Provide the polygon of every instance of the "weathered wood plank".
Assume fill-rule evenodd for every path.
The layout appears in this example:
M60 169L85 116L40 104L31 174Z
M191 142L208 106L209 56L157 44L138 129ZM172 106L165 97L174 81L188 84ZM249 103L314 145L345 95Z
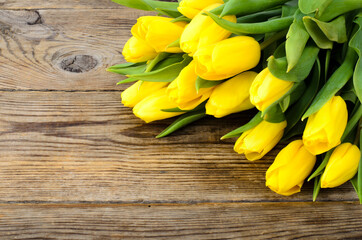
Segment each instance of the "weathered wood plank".
M124 8L114 9L85 10L80 9L74 10L46 10L32 11L22 10L18 11L6 10L0 10L0 89L37 89L60 90L100 90L121 89L115 84L122 79L119 75L106 72L107 67L124 61L121 54L123 46L130 36L131 27L144 12Z
M302 203L245 203L223 204L171 205L79 205L75 204L69 205L22 205L10 204L0 205L0 234L2 239L111 239L138 239L142 238L169 239L275 239L358 239L362 237L361 219L362 209L358 204L344 203L322 203L318 204Z
M40 0L26 0L28 1L20 0L0 0L0 9L58 9L65 8L80 9L115 8L119 8L120 5L116 4L110 0L46 0L48 1Z
M219 202L242 201L311 201L311 184L307 185L303 193L287 198L274 194L264 186L264 174L280 146L263 160L249 163L244 157L233 152L233 141L223 142L219 140L222 135L246 122L250 113L235 115L222 120L206 119L167 138L158 140L153 138L172 121L168 120L148 125L133 117L131 110L121 106L119 92L35 92L18 91L14 92L0 92L0 201L109 201L132 202ZM349 183L335 190L325 191L321 195L321 200L358 200Z

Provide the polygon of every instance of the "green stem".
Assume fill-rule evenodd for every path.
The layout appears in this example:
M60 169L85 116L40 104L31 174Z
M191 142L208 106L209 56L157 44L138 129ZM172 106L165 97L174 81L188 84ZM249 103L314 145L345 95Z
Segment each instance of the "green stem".
M262 50L263 50L269 46L273 43L281 39L286 36L286 35L288 31L286 30L282 31L281 31L273 35L260 44L261 51Z
M156 56L153 60L151 60L147 66L147 67L145 71L147 74L147 72L151 72L156 65L161 61L168 57L171 54L169 53L162 52Z

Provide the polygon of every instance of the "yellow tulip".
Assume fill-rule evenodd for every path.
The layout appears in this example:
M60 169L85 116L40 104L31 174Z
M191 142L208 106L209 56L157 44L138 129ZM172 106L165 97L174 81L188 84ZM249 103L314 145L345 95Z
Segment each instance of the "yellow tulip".
M203 15L204 11L209 11L221 5L220 3L216 4L213 4L207 7L202 11L198 13L186 27L184 31L181 36L180 43L181 49L185 52L192 56L193 56L198 49L218 42L227 38L231 35L231 32L224 29L215 23L210 17ZM236 22L236 16L226 16L222 18L232 22Z
M147 42L150 46L154 48L156 52L163 52L178 53L183 51L178 47L167 48L167 46L179 39L186 25L186 22L170 22L174 19L165 17L155 16L145 16L138 18L137 23L133 26L131 31L134 36L139 39L142 39Z
M260 45L254 38L246 36L239 36L224 40L212 45L201 48L195 53L194 58L196 62L196 73L202 78L208 80L220 80L232 77L240 73L253 68L257 65L260 59Z
M348 118L348 112L346 104L344 100L339 96L335 96L328 101L320 110L309 117L307 123L306 127L303 134L303 141L305 146L312 154L317 155L324 153L340 144L342 136L346 127Z
M175 102L180 109L185 110L192 110L207 99L208 99L213 89L214 88L201 88L198 93L195 86L197 77L195 70L195 62L193 61L182 70L177 78L168 86L167 91L169 97L171 101Z
M206 105L206 113L215 117L220 118L230 114L254 108L250 101L249 89L252 83L257 74L257 73L250 71L240 74L221 84L216 87L211 94L210 98Z
M357 146L350 143L345 143L338 146L333 152L328 162L324 172L321 178L321 188L331 188L339 186L351 179L357 172L361 156L360 150Z
M253 105L255 105L258 110L263 111L269 106L273 103L278 100L286 94L293 86L293 82L287 81L282 80L277 78L272 75L268 68L266 68L262 71L261 71L255 79L250 89L250 98Z
M302 186L304 181L311 172L315 164L316 160L316 156L310 153L304 146L302 140L297 140L292 142L279 152L273 164L269 168L266 173L266 186L275 192L282 195L287 196L300 192Z
M157 56L157 52L149 45L143 40L142 39L138 39L135 37L131 37L127 42L124 47L122 53L126 61L134 63L143 62L147 61L156 57Z
M243 133L240 137L235 144L234 149L237 153L241 154L245 154L245 156L248 160L252 161L260 159L276 146L281 139L284 133L284 130L287 125L286 121L279 123L271 123L264 120L255 127Z
M177 105L169 100L166 92L166 88L162 88L145 98L135 105L133 109L133 113L138 117L143 120L147 123L172 117L183 114L179 112L165 112L161 109L168 109L177 107Z
M133 107L139 102L156 91L167 86L168 84L169 83L157 82L145 82L139 81L134 84L122 92L121 96L123 105L127 107Z
M218 4L222 4L224 3L223 0L182 0L179 4L178 11L188 18L192 19L201 11L210 5L218 3Z

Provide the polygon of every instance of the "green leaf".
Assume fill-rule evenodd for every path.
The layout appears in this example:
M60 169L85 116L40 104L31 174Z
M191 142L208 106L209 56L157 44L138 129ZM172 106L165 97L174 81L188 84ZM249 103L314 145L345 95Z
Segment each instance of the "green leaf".
M141 65L145 65L146 64L145 62L141 63L135 63L127 62L125 63L114 65L108 68L109 69L121 69L125 68L134 67Z
M146 68L145 72L151 72L156 65L163 60L167 58L172 54L169 53L162 52L160 53L153 59L147 64L147 68Z
M140 79L134 78L127 78L123 80L122 80L117 83L117 85L129 83L138 81Z
M206 114L204 110L200 111L187 113L183 115L179 118L167 128L159 134L156 138L162 138L167 136L183 127L184 127L206 116Z
M161 109L161 111L166 112L172 112L170 113L177 112L185 112L185 113L190 111L186 110L181 110L181 109L177 107L175 108L165 109Z
M223 82L225 81L223 80L217 81L213 81L202 79L201 77L197 77L197 79L195 83L196 90L198 93L200 89L203 88L210 88L218 85L222 83Z
M341 141L343 142L356 126L362 117L362 107L360 103L358 103L360 104L355 106L358 107L357 110L352 116L349 120L347 124L346 128L342 137L341 136Z
M182 53L180 54L172 54L168 57L162 60L156 64L152 70L154 70L153 71L162 69L174 64L181 62L184 60L184 54Z
M313 13L318 11L319 12L323 12L333 0L299 0L299 9L300 9L302 13L307 14Z
M220 18L216 15L210 12L206 12L206 14L212 18L218 25L227 30L238 35L258 34L262 34L272 32L280 31L284 29L288 28L293 21L293 17L291 16L283 18L274 19L269 21L256 23L234 23L224 19Z
M308 44L305 48L298 62L294 67L294 68L287 72L288 68L287 58L285 56L285 51L283 57L278 57L277 55L271 56L268 60L268 67L273 76L286 81L299 82L304 81L310 73L316 60L318 55L319 49L318 47L314 46L314 44Z
M180 16L176 18L171 21L172 22L174 23L179 22L191 22L191 19L188 18L184 16Z
M300 122L301 118L314 98L318 91L318 87L320 82L321 70L320 62L318 61L317 61L314 67L313 74L312 74L310 83L307 88L303 95L303 97L299 99L299 101L294 104L291 109L286 112L286 117L288 124L288 125L285 130L286 134L288 134L291 129L299 122Z
M303 20L305 27L311 37L317 45L319 47L323 49L333 49L333 42L342 43L347 42L346 26L345 17L341 16L331 22L323 22L309 16L304 16Z
M276 16L280 16L281 12L282 13L281 9L275 9L271 10L260 12L255 13L247 15L237 18L237 23L253 23L257 22L266 21L271 18Z
M153 11L157 9L174 12L178 12L177 8L179 5L178 3L170 2L166 2L151 0L112 0L113 2L126 6L126 7L138 9L148 11Z
M261 116L261 112L258 112L249 122L241 127L236 129L229 133L223 136L221 139L222 140L230 138L239 137L242 133L251 129L255 127L260 123L264 120L263 119Z
M142 0L111 0L114 2L130 8L133 8L148 11L152 11L154 10L146 1Z
M345 60L341 66L336 70L327 82L322 88L319 92L314 100L311 105L301 119L303 120L315 113L323 107L339 90L343 88L343 87L353 75L353 70L357 57L354 51L349 47Z
M279 104L276 104L268 110L266 114L264 114L264 120L271 123L279 123L285 121L285 117L284 113L281 108Z
M182 110L179 108L178 107L169 109L163 109L160 111L169 112L189 112L202 111L200 110L205 111L205 107L207 100L205 101L197 106L197 107L191 110Z
M164 68L157 70L140 74L138 74L130 75L129 77L144 81L155 82L172 82L179 75L180 71L190 63L192 59L187 54L183 54L183 61L176 63L170 65Z
M302 20L305 15L300 12L300 10L297 10L296 14L294 15L294 19L293 23L290 27L287 35L286 46L286 56L288 64L287 72L290 72L295 66L298 62L303 53L303 51L308 41L309 37L309 35L305 28Z
M123 75L129 75L143 73L146 69L147 65L145 64L128 64L128 68L126 64L120 64L111 67L107 69L107 71Z
M292 98L294 103L301 95L305 88L305 86L304 82L297 82L299 83L294 83L293 87L285 94L279 99L275 101L275 102L271 104L262 112L262 115L265 119L265 116L272 114L276 115L275 114L277 113L272 113L276 111L278 110L274 108L277 106L280 108L280 103L284 101L284 99L289 97L291 98L289 103L292 102ZM273 121L280 122L280 118L278 118L279 120L275 120ZM289 95L293 95L296 94L296 95L292 97ZM285 105L283 108L285 109ZM274 120L270 120L271 122Z
M328 81L327 80L329 69L331 57L331 52L332 52L331 50L327 50L326 55L324 69L324 81Z
M298 0L291 0L293 1L289 1L285 3L282 7L282 17L293 16L296 12L298 9Z
M236 0L231 0L226 3L220 16L223 17L227 15L245 15L266 10L282 4L290 0L242 0L244 1Z
M328 162L330 157L334 150L334 148L330 150L326 153L326 154L322 162L319 166L308 179L307 181L309 181L314 178L322 174Z
M320 10L316 12L316 18L320 20L320 21L324 21L327 22L345 13L362 8L362 5L361 0L333 0L328 6L324 8L324 12Z
M358 61L355 68L353 78L354 86L356 94L358 97L360 102L362 102L362 62L361 58L362 58L361 54L362 50L362 17L358 17L355 21L359 26L359 28L350 41L349 46L354 49L357 53L359 57Z
M321 179L318 177L317 177L314 182L313 195L313 202L315 202L317 198L317 197L319 194L321 187Z

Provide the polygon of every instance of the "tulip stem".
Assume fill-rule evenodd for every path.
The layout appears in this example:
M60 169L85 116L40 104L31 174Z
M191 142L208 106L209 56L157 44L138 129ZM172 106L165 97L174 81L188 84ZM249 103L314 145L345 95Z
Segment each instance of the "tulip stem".
M357 147L360 140L360 136L362 127L362 120L361 118L357 127L357 133L354 141L354 145L357 145Z
M269 46L276 41L281 39L286 36L286 35L288 31L289 30L284 30L282 31L281 31L275 34L260 44L261 50L263 50Z

